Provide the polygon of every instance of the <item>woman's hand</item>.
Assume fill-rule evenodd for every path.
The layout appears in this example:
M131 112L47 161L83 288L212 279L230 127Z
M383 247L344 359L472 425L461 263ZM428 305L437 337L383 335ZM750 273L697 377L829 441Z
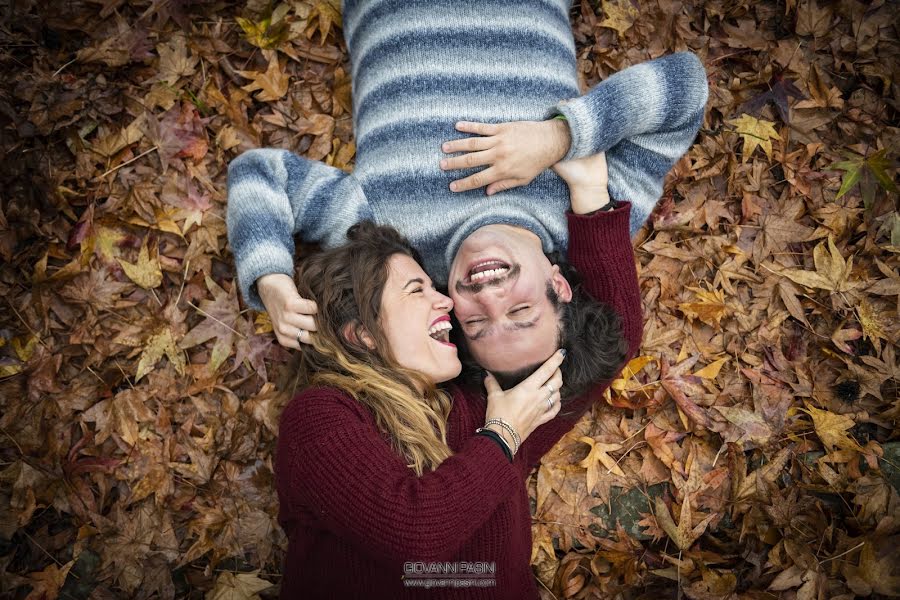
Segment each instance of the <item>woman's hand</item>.
M296 349L300 349L300 340L304 343L310 343L310 332L316 331L316 325L313 316L317 311L317 307L314 301L300 297L293 279L289 276L284 274L268 274L257 279L256 284L259 295L270 317L277 340L283 346Z
M554 418L560 410L560 391L563 384L562 374L559 368L564 358L563 350L556 352L539 368L530 376L516 386L506 391L502 390L494 377L489 373L484 382L487 393L486 419L501 418L512 426L519 436L522 443L538 427ZM513 441L504 429L492 424L491 428L502 435L509 443L511 449L515 448ZM547 400L552 400L552 406Z
M600 153L586 157L557 163L551 168L569 185L571 205L573 212L577 214L585 214L605 206L610 200L608 188L608 170L605 153Z
M465 152L460 156L443 159L440 164L443 171L484 166L489 167L477 173L451 183L451 191L461 192L486 186L488 195L530 183L536 176L562 159L568 152L571 140L567 122L557 119L544 121L520 121L497 124L458 122L455 127L460 132L477 134L483 137L471 137L445 142L441 149L446 153Z

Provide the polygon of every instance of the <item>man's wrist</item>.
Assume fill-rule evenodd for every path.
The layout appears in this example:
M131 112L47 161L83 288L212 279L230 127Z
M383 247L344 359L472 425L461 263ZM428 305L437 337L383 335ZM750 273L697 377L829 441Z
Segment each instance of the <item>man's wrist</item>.
M547 167L552 166L564 158L568 153L571 143L571 134L567 120L554 118L544 122L549 127L551 134L549 137L552 153L552 160Z

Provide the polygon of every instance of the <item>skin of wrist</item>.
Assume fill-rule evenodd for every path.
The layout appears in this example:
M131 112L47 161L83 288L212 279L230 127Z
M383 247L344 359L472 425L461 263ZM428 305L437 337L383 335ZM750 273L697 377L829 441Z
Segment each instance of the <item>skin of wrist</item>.
M506 440L509 445L511 451L515 446L513 439L509 435L504 428L498 425L494 424L489 424L486 428L497 433Z
M600 188L588 189L582 189L572 190L570 197L571 206L573 214L587 214L595 211L609 204L611 200L608 190L605 186Z
M571 135L567 121L559 119L552 119L543 122L549 130L550 134L547 138L551 141L550 145L552 153L551 162L547 165L548 167L560 161L568 153L571 143Z

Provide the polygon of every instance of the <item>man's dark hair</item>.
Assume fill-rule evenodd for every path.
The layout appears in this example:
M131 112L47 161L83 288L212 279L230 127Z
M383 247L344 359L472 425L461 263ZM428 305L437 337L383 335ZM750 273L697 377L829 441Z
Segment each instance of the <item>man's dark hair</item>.
M618 314L607 304L594 299L584 290L581 277L577 270L565 260L559 252L546 254L551 263L558 265L562 274L571 286L573 294L570 303L561 302L549 281L546 295L560 316L558 347L566 349L567 353L561 367L563 379L562 402L581 396L594 386L615 376L621 368L627 352L627 344L623 334L621 320ZM481 388L485 370L476 363L469 351L464 336L457 322L454 326L454 341L458 347L463 368L460 378L465 384ZM530 375L543 363L538 363L510 372L492 372L502 389L512 388Z

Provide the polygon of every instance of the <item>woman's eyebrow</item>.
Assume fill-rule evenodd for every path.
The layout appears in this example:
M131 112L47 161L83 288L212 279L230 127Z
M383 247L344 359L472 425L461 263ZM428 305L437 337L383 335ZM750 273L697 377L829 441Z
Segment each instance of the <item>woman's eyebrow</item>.
M425 285L424 284L424 280L420 278L414 278L410 280L403 286L403 288L401 289L405 290L410 284L417 283Z

